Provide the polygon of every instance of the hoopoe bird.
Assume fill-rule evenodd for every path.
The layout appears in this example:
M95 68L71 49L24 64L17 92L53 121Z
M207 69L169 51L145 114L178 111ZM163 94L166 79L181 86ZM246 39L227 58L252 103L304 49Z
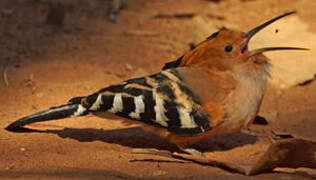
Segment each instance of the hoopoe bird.
M261 53L276 50L308 50L304 48L290 47L269 47L252 50L248 50L248 43L255 34L270 24L295 12L289 12L268 21L246 33L223 28L187 52L177 60L165 64L162 71L148 76L127 80L119 84L109 86L88 96L72 98L67 104L56 107L19 119L8 126L7 130L14 131L26 125L37 122L46 121L78 116L84 116L90 114L103 117L107 113L112 113L132 122L142 124L145 129L157 134L162 137L168 139L182 151L192 154L201 153L190 146L203 139L219 134L236 132L252 123L258 112L266 87L270 66L269 59Z

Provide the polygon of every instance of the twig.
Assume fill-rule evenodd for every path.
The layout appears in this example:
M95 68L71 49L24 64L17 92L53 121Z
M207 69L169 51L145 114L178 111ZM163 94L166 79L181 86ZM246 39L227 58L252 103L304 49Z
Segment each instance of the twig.
M130 30L132 31L127 31L123 32L124 35L131 36L156 36L160 34L157 32L151 31L135 30Z
M132 153L135 154L147 154L166 157L172 158L173 157L171 152L167 151L163 151L159 150L161 151L151 149L135 148L133 150L132 148Z
M190 160L190 161L202 164L211 166L220 167L227 170L232 171L238 172L242 174L246 174L249 171L250 167L241 165L237 165L233 163L224 161L221 161L217 159L195 155L182 154L178 153L173 153L173 157L176 158L178 158L186 160Z
M220 20L224 20L226 18L223 16L211 14L207 14L207 17L214 19Z
M152 17L152 18L156 19L154 18L183 18L181 19L188 18L192 18L196 15L193 13L177 13L173 14L158 14Z
M8 68L6 66L3 73L3 76L4 82L7 87L9 86L9 83L7 73Z
M202 164L207 165L214 166L233 171L236 171L243 174L246 174L249 168L250 167L242 166L238 166L232 163L228 162L220 161L212 158L200 156L198 155L192 155L177 153L172 153L168 151L155 150L151 149L140 149L136 148L132 150L132 153L137 154L149 154L159 156L172 158L184 160Z

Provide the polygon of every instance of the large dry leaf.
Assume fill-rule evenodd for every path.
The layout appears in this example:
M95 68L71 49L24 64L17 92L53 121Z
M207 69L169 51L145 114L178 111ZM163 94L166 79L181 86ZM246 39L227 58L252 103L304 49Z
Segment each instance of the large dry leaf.
M309 48L311 51L278 51L264 53L270 58L272 62L273 67L271 72L272 78L269 82L278 88L287 88L298 84L314 78L316 73L316 34L308 31L308 26L301 21L297 16L291 16L280 20L270 25L260 32L254 37L250 43L250 49L254 49L258 48L276 46L285 46L302 47Z
M178 159L187 160L201 164L220 167L225 169L235 171L247 175L253 175L271 171L276 168L279 167L297 168L299 167L316 168L316 143L314 142L298 139L293 138L291 139L285 139L277 141L269 146L269 147L264 154L260 156L258 160L254 161L249 159L249 157L243 157L243 161L235 162L232 160L226 159L222 159L206 154L203 157L198 155L194 155L175 153L171 153L167 151L162 151L145 149L134 149L133 153L147 154L151 154L161 156L174 158Z

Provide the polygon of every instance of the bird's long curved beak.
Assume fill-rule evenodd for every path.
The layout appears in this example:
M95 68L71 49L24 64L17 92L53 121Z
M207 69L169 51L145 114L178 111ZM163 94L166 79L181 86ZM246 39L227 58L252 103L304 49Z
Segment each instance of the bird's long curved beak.
M269 47L257 49L253 50L249 52L248 49L248 44L251 38L257 33L272 23L282 18L290 15L295 13L294 10L293 12L289 12L274 18L256 27L248 32L244 34L245 41L242 43L240 47L241 53L249 53L249 57L250 57L257 54L269 51L284 50L310 50L306 48L292 47Z

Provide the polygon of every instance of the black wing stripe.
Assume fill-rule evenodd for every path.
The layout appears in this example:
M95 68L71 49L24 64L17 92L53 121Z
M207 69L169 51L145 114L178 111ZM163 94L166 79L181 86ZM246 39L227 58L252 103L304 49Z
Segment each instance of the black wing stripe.
M143 100L145 107L145 111L142 113L140 113L141 121L146 123L150 123L152 124L156 117L156 113L154 109L156 103L153 97L153 93L151 92L146 92L145 91Z
M211 126L209 125L208 116L209 118L208 114L204 114L194 109L193 108L190 114L190 119L192 119L193 121L194 122L188 121L189 119L182 119L181 121L181 116L176 120L180 119L180 125L179 124L175 124L173 128L172 127L168 127L168 129L169 131L178 135L183 136L189 137L192 136L196 136L206 131L211 130ZM192 127L188 127L181 123L185 123ZM172 124L168 121L169 124L171 125ZM178 113L181 113L179 110L178 111ZM172 121L174 120L173 118Z
M185 94L195 102L193 103L200 104L201 104L201 100L187 87L185 86L181 83L177 83L178 87L180 88L181 92Z
M168 124L168 128L171 132L173 130L171 129L179 128L181 125L179 113L177 107L178 105L176 103L167 101L164 101L164 107L166 110L165 115L168 119L167 124Z
M166 62L162 69L164 70L172 68L176 68L177 67L181 64L183 57L182 55L180 58L179 57L176 61L172 61L167 63Z
M125 84L119 84L117 85L112 85L106 88L102 89L99 91L97 92L100 93L108 92L115 93L121 93L123 88L124 88Z
M143 94L145 90L134 88L125 88L121 90L123 91L122 92L126 93L132 96L138 96Z
M170 79L165 75L161 73L157 73L159 74L155 74L150 76L149 77L153 79L158 83L167 82L165 81Z
M183 81L184 80L182 76L180 74L176 69L170 69L169 72L175 76L181 81Z
M161 93L161 94L165 95L171 100L175 99L176 97L172 88L167 84L166 84L164 85L163 85L159 87L156 89L157 93Z
M194 122L200 127L202 131L207 131L211 129L208 119L210 118L210 115L196 110L197 109L192 109L191 114L190 112L190 116L194 119Z
M98 110L105 111L106 111L112 108L113 106L114 99L114 95L102 95L102 101L103 103L104 104L100 105L100 109Z
M135 79L131 79L125 82L128 84L136 84L144 86L150 88L154 88L146 82L146 78L133 78Z
M83 107L87 108L88 109L92 106L94 102L96 102L97 99L99 94L95 93L96 94L93 94L89 96L84 99L83 99L82 103Z
M123 109L122 113L129 115L128 114L135 111L135 107L134 98L132 97L122 97L123 105Z

